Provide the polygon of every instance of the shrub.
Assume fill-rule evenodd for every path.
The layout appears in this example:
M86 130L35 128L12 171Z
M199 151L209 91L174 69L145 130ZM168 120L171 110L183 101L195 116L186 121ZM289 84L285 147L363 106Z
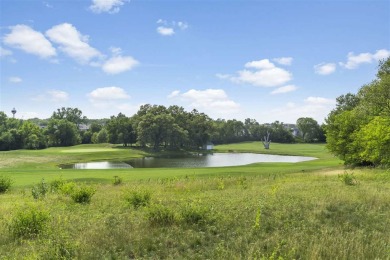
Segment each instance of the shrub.
M122 184L123 181L122 178L118 176L114 176L113 186L114 185L118 185Z
M66 182L61 178L53 180L50 184L50 189L53 193L54 192L61 190L61 188Z
M345 170L344 174L338 175L339 179L346 185L350 186L357 185L358 183L355 176L354 176L352 172L351 174L346 171Z
M31 206L26 208L23 208L16 213L11 222L9 226L10 231L12 235L16 238L31 238L36 236L42 232L47 228L47 223L50 218L50 214L46 211L39 208L35 206Z
M147 214L147 215L149 222L153 225L170 225L174 223L176 218L174 212L169 208L165 206L157 204L154 204L149 210Z
M84 204L90 203L92 197L95 193L96 191L93 187L84 185L82 186L76 187L70 195L74 202Z
M36 185L32 188L32 195L34 199L39 199L45 197L47 192L49 191L49 187L47 183L46 183L44 179L42 179L41 182Z
M188 224L198 224L207 221L208 217L208 209L202 206L194 205L195 204L190 204L183 208L181 212L181 216L184 221Z
M12 183L12 182L11 178L10 178L6 176L0 176L0 193L4 193L11 187Z
M129 203L132 206L136 209L142 206L146 206L150 204L151 196L150 192L146 190L143 190L139 191L133 191L127 195L126 199Z
M70 196L74 191L76 187L76 183L72 182L67 182L63 183L60 187L59 185L59 189L62 194Z

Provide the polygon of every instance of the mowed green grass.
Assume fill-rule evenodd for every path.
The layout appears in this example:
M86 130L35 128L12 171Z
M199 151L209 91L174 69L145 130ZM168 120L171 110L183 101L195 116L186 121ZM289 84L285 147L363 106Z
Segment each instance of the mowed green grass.
M56 259L62 258L87 259L390 259L390 169L344 169L341 163L326 151L324 145L310 144L271 144L271 151L265 151L258 142L216 146L218 152L232 151L314 156L319 160L300 163L262 163L236 167L192 169L69 170L59 170L56 165L67 162L107 160L143 156L141 150L117 148L110 145L91 145L66 148L53 148L40 151L17 151L1 153L0 174L10 176L15 180L14 188L0 197L0 259ZM97 189L90 204L84 205L76 204L66 195L54 191L36 202L31 195L31 186L44 178L49 181L60 178L88 183ZM15 239L9 232L9 226L18 211L32 205L40 207L51 214L45 232L32 239ZM135 209L126 200L130 192L150 192L151 200L149 205ZM150 213L163 209L174 217L169 221L153 220ZM356 177L357 185L348 186L338 177L346 171ZM117 186L111 185L115 175L123 178L123 184ZM6 163L19 155L19 160L13 164ZM23 162L23 158L28 158L28 162Z
M230 151L241 152L267 153L291 155L310 156L318 158L317 160L299 163L262 163L243 166L232 167L185 169L171 169L167 168L159 169L123 169L101 170L82 170L60 169L58 165L68 163L98 161L113 160L126 160L147 155L147 153L137 149L127 148L108 144L90 145L80 145L66 148L61 147L35 151L27 150L21 150L5 152L0 152L0 174L10 176L14 179L14 186L19 187L33 184L44 178L48 181L50 181L61 176L66 179L101 182L110 182L113 176L119 176L125 180L133 180L155 178L166 178L191 176L247 175L290 173L294 172L320 170L327 168L341 167L342 162L335 158L327 152L323 144L272 144L271 150L265 150L260 142L249 142L237 144L216 146L215 152L226 152Z

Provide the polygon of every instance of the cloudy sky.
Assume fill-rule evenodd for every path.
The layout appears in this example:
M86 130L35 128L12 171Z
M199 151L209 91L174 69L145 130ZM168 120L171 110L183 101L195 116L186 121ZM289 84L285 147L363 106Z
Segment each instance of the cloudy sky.
M360 87L374 79L379 60L390 56L390 2L371 0L326 1L312 0L301 1L205 0L201 1L175 0L82 0L78 1L0 0L0 74L0 110L11 116L13 106L18 111L16 117L25 119L33 117L47 118L59 107L78 107L88 118L104 118L122 112L129 116L134 114L142 104L180 105L189 110L195 108L215 118L238 119L253 118L262 123L278 120L287 123L294 123L298 117L312 117L321 123L335 104L335 97L350 92L355 93Z

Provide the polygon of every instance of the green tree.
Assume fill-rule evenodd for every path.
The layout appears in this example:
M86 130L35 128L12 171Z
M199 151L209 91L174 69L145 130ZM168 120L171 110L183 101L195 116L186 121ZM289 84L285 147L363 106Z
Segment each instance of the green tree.
M386 165L390 166L390 117L376 116L367 124L362 127L359 131L356 136L356 143L360 144L360 149L359 158L361 162L367 162L371 163L375 165Z
M68 108L63 107L59 109L58 110L52 113L51 119L65 119L77 125L77 126L82 123L84 123L87 118L84 116L82 116L82 111L77 108L73 108L67 107Z
M46 139L43 133L43 132L39 126L29 121L24 121L22 125L20 130L23 146L23 148L28 149L41 149L46 147Z
M108 135L108 141L111 143L118 144L122 143L125 146L134 144L136 141L136 132L133 127L133 123L132 120L121 113L119 113L118 116L111 116L110 120L108 120L108 121L105 128L106 128Z
M298 119L297 120L296 125L301 133L302 137L305 142L310 142L317 141L320 137L321 133L321 129L317 121L312 118L306 117L302 117Z
M65 119L50 119L47 127L45 131L46 135L47 135L48 139L49 146L70 146L78 144L81 142L80 134L79 133L76 124L73 123Z
M390 114L390 57L380 63L377 78L372 82L360 88L355 98L350 98L347 103L345 98L338 98L338 106L328 115L326 129L327 146L330 151L345 161L346 164L351 164L364 165L371 164L375 165L384 164L388 164L388 138L390 134L389 122ZM342 105L348 103L351 105Z

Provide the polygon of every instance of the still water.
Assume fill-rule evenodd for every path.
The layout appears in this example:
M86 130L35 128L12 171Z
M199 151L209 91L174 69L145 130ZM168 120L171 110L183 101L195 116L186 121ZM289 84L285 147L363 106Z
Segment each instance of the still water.
M294 163L318 159L314 157L292 156L287 156L263 154L243 153L213 153L215 154L197 155L188 157L166 157L162 158L158 157L150 157L138 158L123 162L101 162L81 163L65 165L62 165L61 168L66 169L106 169L129 168L191 168L214 167L235 166L244 165L261 162L279 162Z

